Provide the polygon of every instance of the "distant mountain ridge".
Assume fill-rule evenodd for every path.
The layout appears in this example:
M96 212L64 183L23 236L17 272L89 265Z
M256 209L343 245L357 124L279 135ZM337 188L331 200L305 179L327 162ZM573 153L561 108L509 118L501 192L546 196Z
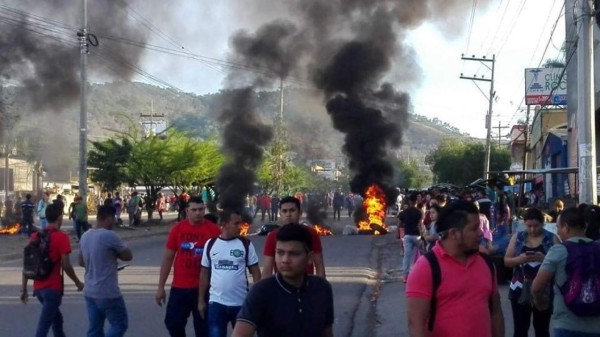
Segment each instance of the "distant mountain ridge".
M217 117L223 93L200 95L179 92L140 82L112 82L100 84L90 84L88 92L88 136L91 141L103 140L113 136L118 132L125 132L133 123L138 126L142 119L141 114L164 114L170 126L183 130L205 139L218 136L221 125ZM343 160L344 156L341 150L343 142L343 135L332 128L330 119L324 109L322 101L310 96L308 90L291 88L284 91L284 112L288 143L294 158L299 162L317 159L328 159ZM34 134L43 146L35 150L42 155L50 176L64 177L69 171L76 172L79 122L79 105L75 104L61 112L45 114L23 120L21 128L26 138ZM403 145L396 153L397 158L410 158L424 161L425 156L436 148L442 137L469 137L447 123L414 114L410 114L408 125L403 129ZM257 108L265 124L270 124L274 116L279 113L279 92L265 92L257 92L256 100ZM62 152L54 146L51 153L44 146L52 141L63 144ZM48 130L43 135L35 130ZM61 130L58 134L51 130Z

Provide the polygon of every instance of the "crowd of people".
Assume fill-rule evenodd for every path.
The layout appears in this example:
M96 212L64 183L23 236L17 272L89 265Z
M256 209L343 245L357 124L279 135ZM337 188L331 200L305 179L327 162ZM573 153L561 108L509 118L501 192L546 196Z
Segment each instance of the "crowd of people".
M504 321L499 299L497 266L512 268L513 272L508 294L511 305L515 337L527 337L532 321L536 337L550 336L551 325L556 337L573 336L600 337L600 229L600 207L583 205L564 209L563 202L556 202L554 211L547 214L534 207L527 208L522 215L525 229L511 234L501 265L495 264L491 256L498 253L498 247L494 245L494 235L511 232L511 211L502 195L498 195L496 202L492 202L485 190L452 198L438 191L425 194L413 193L404 198L402 210L399 214L399 235L403 244L402 281L406 283L407 308L410 336L504 336ZM544 228L546 218L557 222L556 235Z
M279 204L279 218L282 226L268 235L264 249L264 267L259 269L257 253L251 241L240 235L242 220L242 210L225 210L219 214L217 225L212 214L206 214L206 206L200 196L190 196L185 207L185 216L172 227L167 238L154 299L159 306L167 305L164 324L170 336L184 336L188 318L192 317L195 336L223 337L227 335L228 324L233 326L232 336L240 337L263 336L333 336L334 309L332 288L326 278L320 238L313 228L299 223L302 212L300 200L291 196L282 198ZM44 230L33 235L32 242L47 232L50 238L49 255L54 265L48 278L33 280L34 295L42 305L36 336L46 336L51 328L55 336L65 336L60 306L64 287L63 272L73 281L79 291L83 291L88 317L88 336L123 336L129 327L126 305L118 284L119 261L132 261L133 253L112 229L116 224L116 207L105 202L96 212L97 224L82 234L80 241L79 265L85 268L84 281L80 280L74 272L69 258L71 248L68 237L60 229L63 219L60 204L52 203L47 206L44 214L48 223ZM24 273L21 292L21 302L28 303L28 279ZM172 269L173 278L167 299L166 284ZM246 269L250 271L254 284L249 290ZM108 320L108 331L103 331Z
M184 336L190 315L196 336L223 337L231 325L234 337L269 336L331 336L334 317L333 294L327 278L320 237L312 227L299 224L303 205L312 195L304 195L303 200L290 195L279 200L277 212L281 227L269 233L264 245L262 271L258 263L258 254L250 240L240 235L244 210L225 210L217 216L209 213L201 197L185 194L181 198L184 211L169 233L162 258L155 297L157 305L166 307L164 325L170 336ZM499 253L493 239L500 232L510 232L511 211L502 195L497 195L493 202L485 190L457 198L438 191L423 194L413 193L404 197L399 215L399 236L403 241L402 281L406 283L408 327L411 336L466 336L499 337L505 335L504 316L501 308L497 265L490 256ZM508 293L511 306L515 337L527 336L532 323L537 337L550 336L551 325L556 337L573 336L600 337L600 206L582 206L556 209L557 234L543 228L547 215L532 206L523 213L524 230L513 233L503 254L503 265L514 269ZM109 336L123 336L129 326L126 304L118 286L119 261L129 261L134 257L131 251L112 229L117 223L117 196L108 195L96 214L97 224L81 234L79 264L85 268L84 281L77 279L69 260L71 249L68 238L60 231L64 206L60 201L48 202L43 213L50 237L50 258L55 263L48 279L34 280L34 294L42 305L36 336L46 336L51 328L56 336L64 336L60 303L64 286L63 271L83 291L88 315L88 336L104 336L104 323L109 321ZM137 212L143 203L135 193L120 204L126 209L133 204ZM88 222L77 203L71 208L76 222ZM28 280L24 275L21 300L28 302ZM256 196L256 205L267 206L267 195ZM173 278L167 297L167 280L172 270ZM332 193L332 205L335 212L336 193ZM250 288L247 270L254 281ZM32 241L41 234L31 236Z

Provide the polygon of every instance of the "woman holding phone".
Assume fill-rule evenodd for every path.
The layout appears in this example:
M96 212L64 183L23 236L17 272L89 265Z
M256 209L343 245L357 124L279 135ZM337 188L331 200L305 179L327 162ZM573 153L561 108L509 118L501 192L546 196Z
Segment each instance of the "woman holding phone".
M546 254L552 245L560 242L557 236L544 228L544 215L538 208L528 208L523 217L526 229L513 235L509 243L504 259L504 264L508 267L513 268L513 275L510 285L509 296L513 313L514 337L527 337L532 315L535 337L549 337L549 328L552 308L540 312L532 305L531 290L531 285ZM551 288L549 288L547 296L551 296Z

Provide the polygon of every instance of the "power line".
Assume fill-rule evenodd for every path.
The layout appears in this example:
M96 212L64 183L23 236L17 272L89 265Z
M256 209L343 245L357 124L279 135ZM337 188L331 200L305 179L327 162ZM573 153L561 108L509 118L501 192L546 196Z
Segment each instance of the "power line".
M470 40L471 38L473 25L476 11L477 5L477 0L473 0L472 8L471 10L470 21L468 27L467 39L465 49L463 50L467 51L469 48Z
M500 55L501 52L504 46L512 34L513 30L516 25L516 23L521 15L524 7L527 2L527 0L522 0L521 6L518 11L512 22L511 22L509 26L510 26L509 30L504 39L500 45L500 46L494 54L499 55Z

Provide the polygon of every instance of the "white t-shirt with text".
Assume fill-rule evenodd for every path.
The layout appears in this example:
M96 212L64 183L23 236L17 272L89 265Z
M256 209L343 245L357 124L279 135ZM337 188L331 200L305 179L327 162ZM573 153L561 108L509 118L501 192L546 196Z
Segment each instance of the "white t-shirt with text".
M227 306L241 306L248 292L248 281L246 271L247 266L252 266L258 264L258 257L251 242L248 248L248 264L246 265L246 251L243 242L238 238L234 238L229 240L225 240L218 237L208 253L208 244L210 240L206 242L204 249L201 263L202 267L211 269L209 301L218 303ZM210 263L207 255L210 254Z

